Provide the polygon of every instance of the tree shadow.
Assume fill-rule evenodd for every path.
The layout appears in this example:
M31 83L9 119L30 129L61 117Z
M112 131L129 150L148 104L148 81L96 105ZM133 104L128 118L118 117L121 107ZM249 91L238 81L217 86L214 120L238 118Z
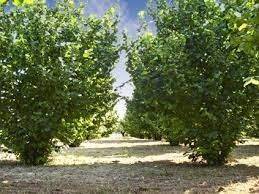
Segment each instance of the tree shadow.
M66 153L71 155L72 156L84 156L97 158L98 157L116 156L125 157L139 157L154 156L166 154L170 154L181 153L185 152L187 148L185 147L179 146L159 145L132 145L132 147L106 147L108 148L100 147L102 148L94 147L80 147L67 150Z
M90 148L88 144L78 148L70 148L58 154L57 158L64 161L64 165L30 166L25 166L16 161L2 160L0 163L0 193L17 193L18 190L22 193L74 193L72 192L81 193L181 193L185 192L198 193L214 193L220 191L224 191L227 187L236 183L244 183L249 184L251 179L258 180L259 171L259 167L244 164L228 165L216 167L211 167L204 164L192 163L183 161L190 161L182 155L187 149L181 146L157 145L156 142L147 140L99 140L90 142ZM259 156L258 151L258 145L241 145L234 151L235 159L246 158L254 156ZM69 164L68 160L73 159L80 160L81 157L85 163L75 164ZM258 186L254 185L249 185L251 188L250 192L258 192ZM129 158L129 163L124 162ZM117 143L122 145L113 145Z
M157 145L151 143L156 143L157 141L142 139L124 139L120 140L92 140L88 143L95 143L101 147L81 147L75 148L69 151L72 155L75 153L76 155L81 154L82 156L97 157L119 155L126 157L145 157L151 155L156 156L154 155L159 155L173 153L171 154L185 152L189 149L183 146L171 146L168 144L163 144ZM231 155L236 159L244 159L255 156L259 156L259 145L251 145L239 144L234 150ZM117 144L122 146L113 146ZM76 150L76 153L74 151Z
M109 139L111 140L107 139L109 140L89 140L88 142L92 143L105 144L113 144L128 143L144 143L157 142L152 140L146 139L125 139L117 140Z
M96 163L92 165L54 166L27 167L11 165L7 165L0 166L0 174L4 175L2 179L0 177L0 188L5 191L1 181L6 180L12 183L8 188L16 189L22 191L23 187L20 185L26 185L26 189L34 191L36 187L41 192L54 191L58 189L61 193L69 193L69 191L73 191L77 193L87 193L91 192L98 193L140 193L144 192L149 193L155 192L166 193L180 193L190 191L193 193L212 193L224 190L228 186L237 183L245 183L252 178L258 178L259 171L259 167L240 164L232 166L228 165L217 167L210 167L205 165L189 163L175 163L169 160L151 162L142 162L131 164L108 164ZM256 192L256 188L252 191Z
M22 165L22 163L17 160L0 160L0 169L2 165L3 166L15 166Z
M235 159L239 159L243 158L244 159L255 156L259 156L259 145L240 145L233 151L232 155L233 155Z

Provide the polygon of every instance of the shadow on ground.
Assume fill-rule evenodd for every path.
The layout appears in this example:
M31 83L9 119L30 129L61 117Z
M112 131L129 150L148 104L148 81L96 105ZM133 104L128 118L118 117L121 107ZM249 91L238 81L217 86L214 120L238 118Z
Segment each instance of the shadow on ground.
M234 185L233 194L244 189L244 193L248 192L255 193L259 192L259 182L258 178L259 172L259 167L254 165L237 163L218 167L210 167L205 165L189 163L187 159L182 156L184 151L184 147L172 147L164 144L160 145L156 142L145 140L99 140L90 142L81 147L67 150L54 157L54 158L62 160L63 165L52 164L51 166L29 167L20 165L12 161L2 161L0 164L0 193L56 193L60 194L71 193L180 193L188 191L192 193L212 193L220 191L225 191L229 193L229 187ZM241 145L235 150L234 155L237 160L241 158L243 159L259 155L258 145ZM79 161L81 157L87 157L91 160L83 164L73 165L67 165L68 161L75 158ZM124 164L125 159L133 162L132 163ZM177 163L174 157L182 157ZM96 157L104 160L96 160L97 162L92 163ZM137 160L132 160L132 158L137 158ZM105 160L108 156L109 160ZM237 187L236 184L241 186Z
M244 159L249 157L258 156L259 158L259 145L239 145L234 151L233 153L236 159L239 159L244 158Z
M184 148L179 146L171 147L172 146L162 145L154 145L150 146L144 145L137 145L139 146L129 147L118 147L98 148L86 148L88 149L82 147L80 148L75 149L76 153L74 150L70 150L66 153L70 153L72 157L73 156L79 156L96 157L94 158L103 157L110 157L114 156L125 157L136 157L157 156L165 154L179 153L183 152Z
M99 192L122 193L161 192L170 193L190 191L201 193L207 192L209 193L216 192L231 184L238 183L246 183L249 179L258 177L259 172L259 168L255 166L240 165L217 167L210 167L186 163L177 164L170 161L159 161L155 162L142 162L130 165L122 164L101 164L69 166L31 167L25 167L10 165L5 165L0 168L0 174L5 175L0 178L0 192L13 192L17 191L24 192L47 192L70 193L76 192L79 193Z
M93 143L104 144L113 144L128 143L145 143L156 142L151 140L145 139L132 139L124 138L126 139L114 140L115 139L108 140L110 139L106 140L90 140L89 142Z

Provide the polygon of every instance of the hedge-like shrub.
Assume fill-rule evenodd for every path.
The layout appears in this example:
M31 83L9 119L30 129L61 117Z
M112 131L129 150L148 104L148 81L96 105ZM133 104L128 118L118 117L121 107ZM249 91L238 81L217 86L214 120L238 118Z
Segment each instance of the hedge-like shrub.
M225 163L229 154L241 137L241 132L253 124L256 93L258 92L254 86L245 88L243 79L254 74L258 64L258 57L250 52L246 52L232 41L239 35L239 30L232 27L233 22L231 15L233 8L238 9L241 15L252 10L250 2L240 5L234 1L224 1L225 4L212 0L189 0L183 1L177 0L170 3L164 0L157 0L153 10L150 14L157 27L157 35L146 32L142 33L137 40L128 45L128 60L127 65L135 87L135 92L132 102L141 99L136 107L143 105L148 112L152 111L157 116L156 120L176 120L183 124L181 133L177 133L181 142L189 146L191 150L190 157L194 162L201 158L211 165L217 165ZM172 121L171 128L175 129ZM134 108L133 112L139 110Z
M55 146L55 142L63 128L64 123L77 124L80 118L90 118L105 108L107 112L112 110L116 97L112 87L114 80L111 76L111 72L118 58L118 48L116 44L117 19L112 8L103 18L97 18L93 16L85 17L83 9L79 9L69 0L59 1L56 7L50 9L41 1L37 1L33 4L14 7L10 10L0 6L0 105L0 141L14 151L23 163L35 165L46 163L51 152Z

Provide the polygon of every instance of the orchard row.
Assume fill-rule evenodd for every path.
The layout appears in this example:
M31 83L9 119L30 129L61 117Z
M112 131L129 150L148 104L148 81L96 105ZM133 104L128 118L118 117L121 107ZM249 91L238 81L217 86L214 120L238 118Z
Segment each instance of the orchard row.
M165 139L173 145L184 144L190 148L190 157L194 162L201 159L212 165L224 164L229 154L244 133L258 135L258 126L255 121L258 116L258 90L257 81L259 58L258 50L259 38L258 28L259 20L259 4L253 0L243 2L232 0L218 2L213 0L191 0L168 2L164 0L157 0L150 3L148 11L140 14L141 25L139 35L135 40L131 40L125 35L122 45L118 31L119 18L114 7L110 8L103 17L86 16L83 7L75 5L72 0L62 0L53 8L49 8L44 1L27 1L15 0L15 6L11 6L9 1L0 1L0 143L14 152L23 163L33 165L45 164L58 141L77 147L84 140L106 136L116 129L118 121L114 109L119 96L113 88L114 79L111 74L122 50L127 52L127 69L131 76L135 89L133 98L128 100L126 117L122 122L123 130L133 136L141 138ZM151 18L156 27L156 33L149 32L147 21Z

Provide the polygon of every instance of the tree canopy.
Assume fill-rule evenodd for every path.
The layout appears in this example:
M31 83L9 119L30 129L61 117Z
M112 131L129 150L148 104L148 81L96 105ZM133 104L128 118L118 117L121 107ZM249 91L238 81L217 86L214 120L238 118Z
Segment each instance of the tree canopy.
M126 120L127 125L138 125L135 130L140 130L150 122L156 125L166 139L175 139L189 146L192 151L189 156L194 162L201 157L210 164L221 164L226 162L227 157L239 139L243 130L252 126L254 122L255 102L257 91L255 87L244 87L243 79L255 74L258 67L258 47L251 44L250 32L244 33L247 40L243 44L244 39L241 35L245 27L245 19L240 23L235 15L245 15L249 21L255 16L254 8L256 3L252 1L240 3L236 1L225 1L220 3L213 0L192 0L167 2L163 0L158 0L149 14L155 22L158 34L154 35L142 29L143 33L139 36L137 40L128 45L128 59L127 66L132 78L135 88L133 99L129 102Z
M74 123L81 119L103 118L113 108L117 96L112 87L114 80L111 76L111 72L118 58L119 49L117 45L117 18L112 9L99 19L93 16L86 17L81 9L76 8L69 0L59 1L56 7L50 9L42 0L29 6L15 7L6 12L1 6L0 25L0 106L0 142L12 149L25 164L42 164L46 162L49 155L55 146L56 139L60 137L60 133L69 134L63 127L66 123Z

